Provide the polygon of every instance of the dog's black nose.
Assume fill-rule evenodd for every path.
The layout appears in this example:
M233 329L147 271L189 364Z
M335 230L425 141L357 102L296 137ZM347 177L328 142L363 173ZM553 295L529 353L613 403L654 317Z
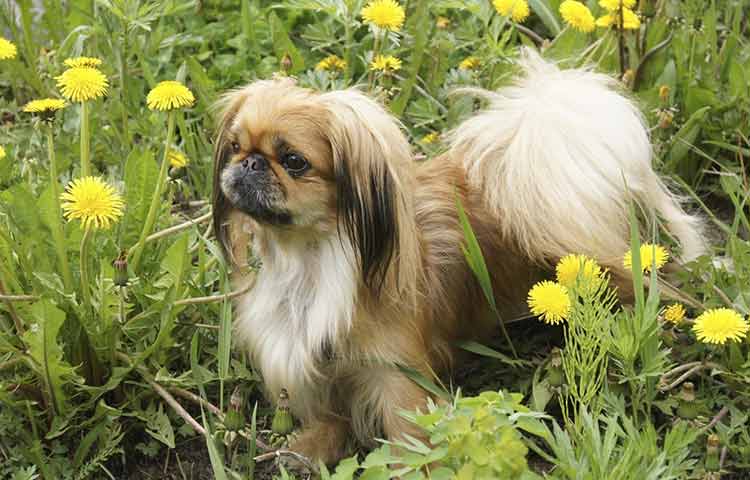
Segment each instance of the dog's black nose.
M267 160L262 154L258 153L254 153L243 159L241 163L244 168L249 169L253 171L263 171L267 169L269 165Z

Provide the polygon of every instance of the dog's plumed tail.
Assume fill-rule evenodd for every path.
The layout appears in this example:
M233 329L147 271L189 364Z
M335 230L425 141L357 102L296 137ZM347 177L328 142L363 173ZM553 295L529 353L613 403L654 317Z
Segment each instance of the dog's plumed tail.
M469 183L483 194L487 208L496 215L504 237L515 243L529 258L545 264L569 253L582 253L593 256L606 265L621 265L622 253L628 249L629 229L628 207L631 199L663 220L667 231L681 244L683 261L702 255L705 247L698 218L687 214L652 169L650 140L642 116L634 104L617 91L617 83L613 78L586 70L560 70L530 50L524 50L521 62L525 75L516 84L494 92L477 89L464 89L489 101L489 107L460 125L451 135L451 155L463 160Z

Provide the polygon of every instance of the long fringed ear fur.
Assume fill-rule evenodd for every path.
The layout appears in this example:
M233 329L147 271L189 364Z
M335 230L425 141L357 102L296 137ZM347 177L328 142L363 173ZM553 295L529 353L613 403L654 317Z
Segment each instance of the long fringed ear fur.
M409 146L396 121L379 104L358 91L353 89L322 94L320 98L330 112L331 120L329 137L333 154L333 168L337 186L337 200L340 234L345 234L351 243L357 257L363 281L374 295L379 295L385 283L392 278L398 292L414 291L418 266L418 243L414 216L412 160Z
M226 93L217 103L214 107L220 112L216 138L214 146L213 161L214 165L213 172L213 189L212 196L213 228L215 236L226 258L234 264L228 230L226 223L231 207L221 188L221 174L229 158L229 146L227 138L227 129L247 95L246 88Z
M221 187L221 174L229 159L230 147L227 134L230 126L241 107L253 96L263 97L265 92L272 91L280 86L290 87L295 83L292 79L286 78L277 79L256 81L244 87L227 92L214 104L214 109L219 112L219 120L214 148L213 163L214 161L212 203L213 209L213 227L215 235L225 256L232 264L237 265L237 260L235 253L244 258L245 252L234 252L234 237L244 237L240 225L229 225L233 222L230 217L233 210ZM236 245L237 249L241 249L241 245ZM232 227L236 228L233 232Z

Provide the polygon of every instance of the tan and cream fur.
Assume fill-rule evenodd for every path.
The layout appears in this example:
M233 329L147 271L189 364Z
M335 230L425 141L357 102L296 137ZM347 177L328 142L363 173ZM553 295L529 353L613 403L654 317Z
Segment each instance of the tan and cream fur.
M609 77L584 70L560 70L528 50L522 59L523 75L514 85L496 92L472 91L488 101L488 107L458 126L450 137L450 149L441 156L417 163L399 123L381 105L356 89L321 93L301 88L289 79L258 81L224 96L215 156L214 209L216 232L239 273L247 263L249 250L261 262L253 288L236 302L236 339L263 376L269 399L276 399L282 387L289 391L291 409L304 428L292 448L328 463L341 458L354 443L371 444L376 439L419 433L399 412L424 407L429 394L407 378L398 366L410 367L428 376L451 369L454 345L462 339L486 337L496 327L462 251L464 239L457 213L457 199L465 208L490 270L497 304L508 314L522 312L528 287L549 273L550 265L569 252L593 256L612 272L615 281L627 289L621 259L629 240L628 204L632 201L664 220L667 232L682 245L683 260L700 255L704 248L698 219L687 214L652 169L650 142L640 113ZM238 273L235 280L241 286L251 278Z

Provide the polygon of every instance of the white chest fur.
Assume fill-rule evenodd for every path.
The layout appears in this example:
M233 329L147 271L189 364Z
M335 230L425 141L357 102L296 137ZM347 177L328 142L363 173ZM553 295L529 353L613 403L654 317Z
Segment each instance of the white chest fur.
M262 264L254 288L237 303L236 328L240 341L250 354L254 366L261 371L269 394L276 398L283 387L289 391L292 408L297 415L307 415L306 408L313 399L299 397L314 394L314 382L319 374L316 367L325 347L334 348L338 339L349 330L354 312L357 278L351 259L337 238L322 243L281 247L277 244L265 245L255 250L262 252Z

